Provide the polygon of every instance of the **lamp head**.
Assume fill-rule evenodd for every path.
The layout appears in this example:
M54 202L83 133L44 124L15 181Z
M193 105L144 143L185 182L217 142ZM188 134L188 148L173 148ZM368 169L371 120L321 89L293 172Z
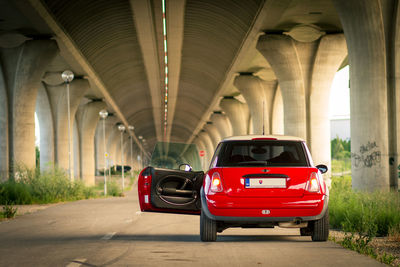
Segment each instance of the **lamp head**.
M125 131L126 128L125 127L123 124L119 124L121 125L118 125L118 130L122 132Z
M108 115L108 114L107 110L104 109L100 111L99 114L102 119L106 119Z
M73 72L69 70L65 70L61 75L62 78L64 82L69 83L74 79L74 76Z

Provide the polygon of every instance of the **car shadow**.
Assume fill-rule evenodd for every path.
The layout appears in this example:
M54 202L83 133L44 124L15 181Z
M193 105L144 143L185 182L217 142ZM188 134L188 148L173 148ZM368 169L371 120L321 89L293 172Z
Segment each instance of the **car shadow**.
M218 235L217 242L311 242L311 238L307 237L302 237L298 235ZM112 241L133 241L156 242L201 242L199 235L183 235L153 234L143 235L139 234L131 235L123 235L120 234L113 237Z

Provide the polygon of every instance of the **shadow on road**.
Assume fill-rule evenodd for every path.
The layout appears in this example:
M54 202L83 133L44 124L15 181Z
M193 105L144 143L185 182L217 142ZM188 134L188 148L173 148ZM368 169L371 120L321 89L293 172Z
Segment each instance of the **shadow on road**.
M312 242L308 237L302 237L295 235L270 236L264 235L219 235L217 241L218 242ZM201 242L199 235L158 235L151 234L147 235L116 235L111 241L137 241L160 242Z

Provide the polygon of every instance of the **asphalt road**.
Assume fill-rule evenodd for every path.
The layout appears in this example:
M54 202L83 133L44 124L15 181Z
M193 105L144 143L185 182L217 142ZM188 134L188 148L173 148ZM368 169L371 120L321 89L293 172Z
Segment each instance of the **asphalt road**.
M19 217L13 220L0 223L0 266L167 266L330 266L383 266L370 258L342 248L332 242L312 243L309 237L301 237L298 230L272 229L229 229L219 236L216 243L202 243L199 238L199 216L149 213L140 213L137 199L137 190L132 190L123 198L114 198L80 201L52 206L44 210Z

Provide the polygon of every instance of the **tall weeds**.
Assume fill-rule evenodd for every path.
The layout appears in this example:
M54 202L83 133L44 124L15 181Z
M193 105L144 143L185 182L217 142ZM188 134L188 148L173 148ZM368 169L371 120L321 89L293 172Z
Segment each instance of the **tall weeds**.
M329 210L330 208L330 222L332 227L338 229L342 229L347 232L355 233L359 236L370 239L376 236L386 236L400 225L400 194L397 192L375 192L373 193L353 191L351 187L351 176L332 178L332 187L330 191Z
M41 172L36 169L30 169L23 166L17 166L15 174L11 179L0 184L0 204L12 203L15 204L52 203L56 202L76 200L81 199L85 199L96 196L96 192L93 188L87 187L80 181L71 182L68 178L67 174L62 170L58 168L54 168Z

